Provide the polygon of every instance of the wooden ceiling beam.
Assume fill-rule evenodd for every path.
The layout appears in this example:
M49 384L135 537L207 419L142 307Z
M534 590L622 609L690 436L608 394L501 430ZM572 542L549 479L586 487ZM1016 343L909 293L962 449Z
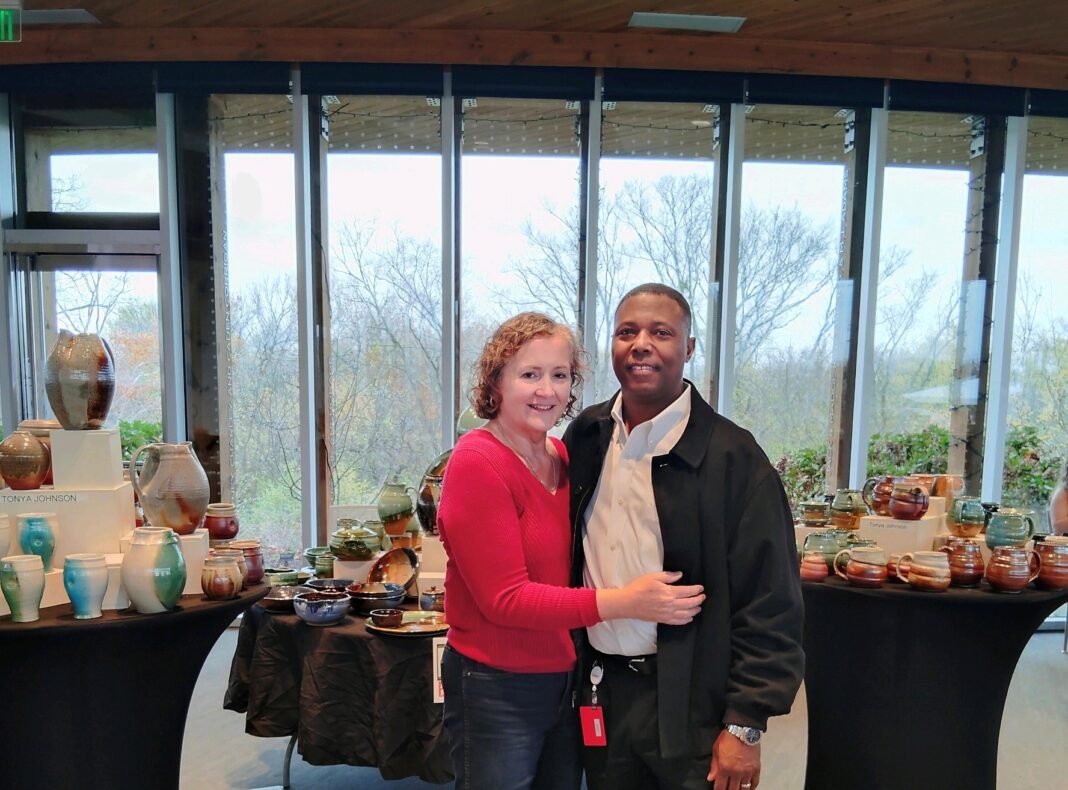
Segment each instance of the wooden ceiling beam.
M1068 90L1068 56L914 47L751 39L643 33L596 33L509 31L274 28L85 28L81 29L24 29L22 43L3 46L4 64L121 61L249 61L417 63L613 67L755 72L904 79Z

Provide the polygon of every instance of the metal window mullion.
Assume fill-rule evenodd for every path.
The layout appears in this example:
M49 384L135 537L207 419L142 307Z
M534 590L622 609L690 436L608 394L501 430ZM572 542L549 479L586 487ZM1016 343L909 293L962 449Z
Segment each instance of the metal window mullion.
M451 69L445 68L443 78L443 94L440 107L441 151L441 203L442 215L441 238L441 319L442 323L441 346L441 439L443 448L453 447L456 437L458 377L459 346L458 301L456 268L457 264L456 248L457 214L455 176L458 164L456 158L455 100L452 93L452 80Z
M985 501L1000 501L1007 427L1009 390L1012 371L1011 364L1012 342L1019 257L1019 242L1022 208L1028 121L1027 117L1008 117L1007 121L1003 186L998 226L1000 230L996 257L989 371L989 382L981 498Z
M870 434L870 406L874 385L874 337L877 318L876 308L877 302L883 190L886 156L888 111L881 108L871 110L870 140L868 156L868 177L866 189L862 253L859 281L860 299L858 318L854 339L857 357L855 378L849 480L850 486L859 488L867 477L868 446Z
M23 375L18 362L21 358L17 342L18 334L16 324L16 277L15 256L8 253L5 247L4 232L0 229L0 361L0 422L8 433L18 422L21 411L21 393L17 386ZM13 127L11 121L8 94L0 94L0 228L13 228L16 208Z
M724 224L724 255L721 286L722 291L719 336L719 345L717 408L720 413L728 418L732 416L734 395L738 284L739 286L742 174L744 158L746 113L744 104L731 104L728 149L725 162L726 192L726 214Z
M184 337L182 319L180 260L180 227L178 217L177 153L175 127L175 106L173 94L156 94L156 116L160 201L160 247L158 283L159 330L162 401L163 440L167 442L179 442L187 439L187 418L185 392L185 380Z
M597 369L597 353L600 341L597 335L598 252L599 224L599 171L601 158L603 71L598 69L594 79L593 99L588 102L587 136L583 143L585 150L585 168L579 177L584 179L585 205L579 207L585 218L584 263L583 279L579 287L581 296L580 315L582 341L587 352L591 371ZM582 406L592 405L597 394L591 380L590 385L583 388Z

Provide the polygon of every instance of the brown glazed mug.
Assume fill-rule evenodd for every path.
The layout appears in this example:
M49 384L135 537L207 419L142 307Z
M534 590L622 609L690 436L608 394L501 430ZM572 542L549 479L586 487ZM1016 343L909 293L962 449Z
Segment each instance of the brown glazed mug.
M985 575L987 581L996 592L1017 593L1024 589L1028 584L1036 579L1041 571L1042 559L1035 551L1013 546L998 546L993 551L991 559L986 568Z
M985 564L979 543L965 538L951 537L942 550L947 554L951 578L951 585L959 587L976 587L982 579L985 569Z
M898 561L897 572L898 578L909 583L914 588L927 591L944 591L950 586L951 578L948 557L943 551L918 551L903 553ZM908 566L907 577L902 571L902 566Z
M1041 566L1036 582L1040 588L1048 590L1058 590L1068 588L1068 537L1058 537L1050 536L1035 544L1035 550L1041 560Z
M854 586L868 588L880 587L887 580L886 555L883 549L877 546L860 546L839 551L835 556L832 564L836 574ZM840 565L840 559L848 556L848 561L844 567L844 572Z
M895 484L889 500L888 507L889 515L895 518L905 520L918 520L927 512L929 505L929 495L922 485L900 482Z
M888 581L897 583L904 582L907 578L910 563L907 560L904 564L900 563L901 553L893 553L889 555L887 564L888 576ZM900 567L902 575L898 576L897 569Z

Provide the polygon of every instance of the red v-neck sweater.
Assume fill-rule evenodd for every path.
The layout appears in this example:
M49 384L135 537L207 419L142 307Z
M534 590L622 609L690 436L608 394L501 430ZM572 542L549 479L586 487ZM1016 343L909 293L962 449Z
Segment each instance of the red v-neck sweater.
M559 487L553 495L537 479L517 455L486 430L477 429L459 438L445 472L436 522L448 557L445 582L449 645L467 657L502 670L527 673L569 671L575 663L575 651L568 629L599 623L595 590L569 588L571 549L566 451L560 440L552 440L562 461Z

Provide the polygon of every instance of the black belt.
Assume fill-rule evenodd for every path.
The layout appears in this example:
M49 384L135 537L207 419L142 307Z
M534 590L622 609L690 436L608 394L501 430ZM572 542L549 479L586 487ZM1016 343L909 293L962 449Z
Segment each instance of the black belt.
M657 670L657 654L651 654L636 656L629 656L613 654L605 654L591 648L591 652L594 659L608 666L625 669L634 673L645 676L654 675Z

